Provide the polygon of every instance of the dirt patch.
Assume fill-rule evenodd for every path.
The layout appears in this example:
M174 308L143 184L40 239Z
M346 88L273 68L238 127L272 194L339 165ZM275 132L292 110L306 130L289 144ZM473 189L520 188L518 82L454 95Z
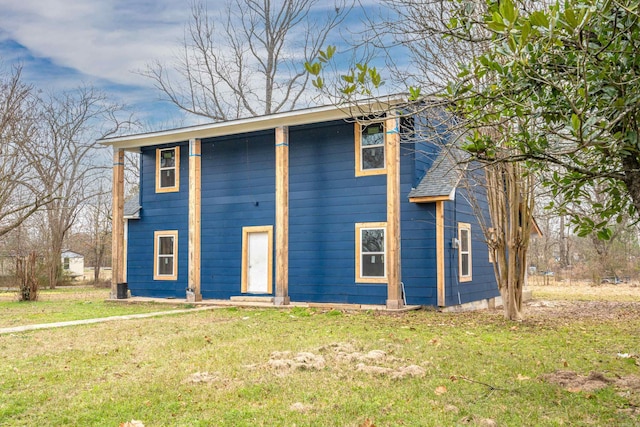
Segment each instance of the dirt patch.
M182 381L183 383L196 385L199 386L213 385L218 389L229 389L235 387L238 383L238 381L230 379L219 372L208 372L196 372L190 375Z
M403 366L395 368L371 365L367 365L363 363L356 364L356 371L363 372L374 375L387 376L391 377L393 379L402 379L406 377L425 377L426 371L423 367L415 365Z
M466 416L459 420L459 424L469 424L477 426L488 427L492 427L499 426L495 420L487 418L483 418L475 416Z
M549 383L558 385L570 392L593 392L607 387L612 385L618 390L635 394L640 394L640 377L632 375L616 378L608 378L602 373L595 371L586 376L578 374L573 371L557 371L553 373L542 375L541 378L545 381Z
M325 366L325 358L321 355L316 355L310 352L300 352L294 355L288 351L281 352L273 352L267 364L269 367L280 373L285 373L294 370L322 370Z
M204 383L210 383L220 381L220 377L219 373L197 372L190 375L184 382L189 383L195 384Z
M292 404L291 404L289 408L290 411L304 413L311 412L309 411L313 410L313 406L308 404L305 404L301 402L296 402Z
M613 381L606 378L602 373L596 372L592 372L587 376L580 375L573 371L555 371L557 372L543 375L542 377L546 382L559 385L568 391L573 392L578 392L582 391L591 392L607 387Z
M387 355L386 351L380 350L372 350L366 353L363 353L355 351L351 352L337 352L335 355L336 360L339 361L348 363L353 362L364 362L368 363L385 361L390 362L394 361L396 359L394 357Z
M372 375L385 376L395 379L403 379L409 377L422 377L426 375L426 371L424 367L413 364L408 364L403 360L390 355L385 350L375 349L366 352L360 351L352 343L333 343L319 348L313 352L299 352L294 355L291 351L273 352L265 366L273 370L279 375L284 375L297 370L321 370L327 368L338 371L363 372ZM245 368L254 369L259 366L252 365ZM315 353L323 353L321 355Z

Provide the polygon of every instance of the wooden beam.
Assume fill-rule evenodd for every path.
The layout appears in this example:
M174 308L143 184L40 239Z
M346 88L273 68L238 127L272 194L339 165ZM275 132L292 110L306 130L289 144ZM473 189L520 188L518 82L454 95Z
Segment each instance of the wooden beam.
M193 293L193 297L187 294L187 299L192 298L196 301L202 301L201 288L201 140L192 138L189 142L189 236L188 247L189 251L188 270L188 287Z
M436 255L437 277L437 304L442 307L446 306L445 291L445 253L444 249L445 243L444 208L444 201L436 201Z
M400 233L401 229L400 206L400 145L399 118L390 118L385 121L385 154L387 177L387 254L386 258L388 295L386 303L388 309L398 309L404 307L401 282L401 255L400 251L401 243Z
M282 126L275 129L276 171L276 271L276 287L275 292L274 305L288 305L290 301L288 290L288 253L289 231L289 132L287 126Z
M454 199L449 195L441 195L439 196L432 196L414 197L410 197L409 200L412 203L431 203L441 201L450 201Z
M112 204L112 277L110 299L117 299L117 283L124 283L124 160L124 150L114 148L113 165Z

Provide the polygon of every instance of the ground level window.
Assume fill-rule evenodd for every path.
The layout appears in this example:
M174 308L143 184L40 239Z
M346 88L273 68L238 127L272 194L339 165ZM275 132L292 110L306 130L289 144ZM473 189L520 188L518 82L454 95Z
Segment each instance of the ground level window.
M459 280L463 282L472 280L471 233L471 225L467 223L458 223L458 236L459 244L458 248L459 270Z
M154 234L154 253L155 257L154 262L154 280L177 280L177 245L178 233L174 229L173 231L156 231Z
M356 283L386 283L386 223L382 222L378 223L356 223Z

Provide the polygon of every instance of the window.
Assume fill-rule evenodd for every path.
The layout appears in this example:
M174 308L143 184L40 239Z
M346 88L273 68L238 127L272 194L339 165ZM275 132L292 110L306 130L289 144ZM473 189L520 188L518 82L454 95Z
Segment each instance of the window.
M154 280L177 280L177 247L178 231L156 231L154 234Z
M68 257L64 257L63 264L63 269L65 270L69 270L70 268L70 258Z
M174 148L162 149L156 149L156 192L175 192L179 191L179 155L180 151L179 147L172 147Z
M356 149L356 176L361 176L382 174L386 173L385 162L385 132L384 123L380 122L366 125L355 123L355 129L356 141L355 145Z
M386 265L385 261L386 249L386 223L382 222L378 223L356 223L356 283L386 283Z
M471 225L467 223L458 223L458 236L459 244L458 249L459 271L459 278L460 282L472 281L472 268L471 245Z

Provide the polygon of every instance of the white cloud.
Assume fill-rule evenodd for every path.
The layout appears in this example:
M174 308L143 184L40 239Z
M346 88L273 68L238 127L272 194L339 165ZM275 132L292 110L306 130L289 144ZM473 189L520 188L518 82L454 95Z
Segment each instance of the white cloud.
M156 60L170 62L181 45L184 28L190 17L190 0L0 0L0 65L24 64L23 75L38 88L48 90L76 87L81 84L94 85L107 91L115 98L133 107L139 112L146 111L151 115L157 114L158 109L177 110L157 101L160 95L153 87L153 81L133 72ZM362 6L370 13L375 14L380 0L360 0L342 28L333 32L327 43L341 44L342 36L348 37L364 29ZM224 7L225 0L207 0L210 16L216 16L216 10ZM323 17L327 11L332 13L330 4L320 1L313 12ZM292 48L291 56L296 55Z
M184 24L188 20L189 7L186 1L158 0L103 1L87 0L0 0L0 27L6 36L26 47L34 56L48 58L56 65L73 69L91 78L108 80L118 84L151 85L147 79L130 72L142 68L154 59L164 59L170 57L182 35Z

